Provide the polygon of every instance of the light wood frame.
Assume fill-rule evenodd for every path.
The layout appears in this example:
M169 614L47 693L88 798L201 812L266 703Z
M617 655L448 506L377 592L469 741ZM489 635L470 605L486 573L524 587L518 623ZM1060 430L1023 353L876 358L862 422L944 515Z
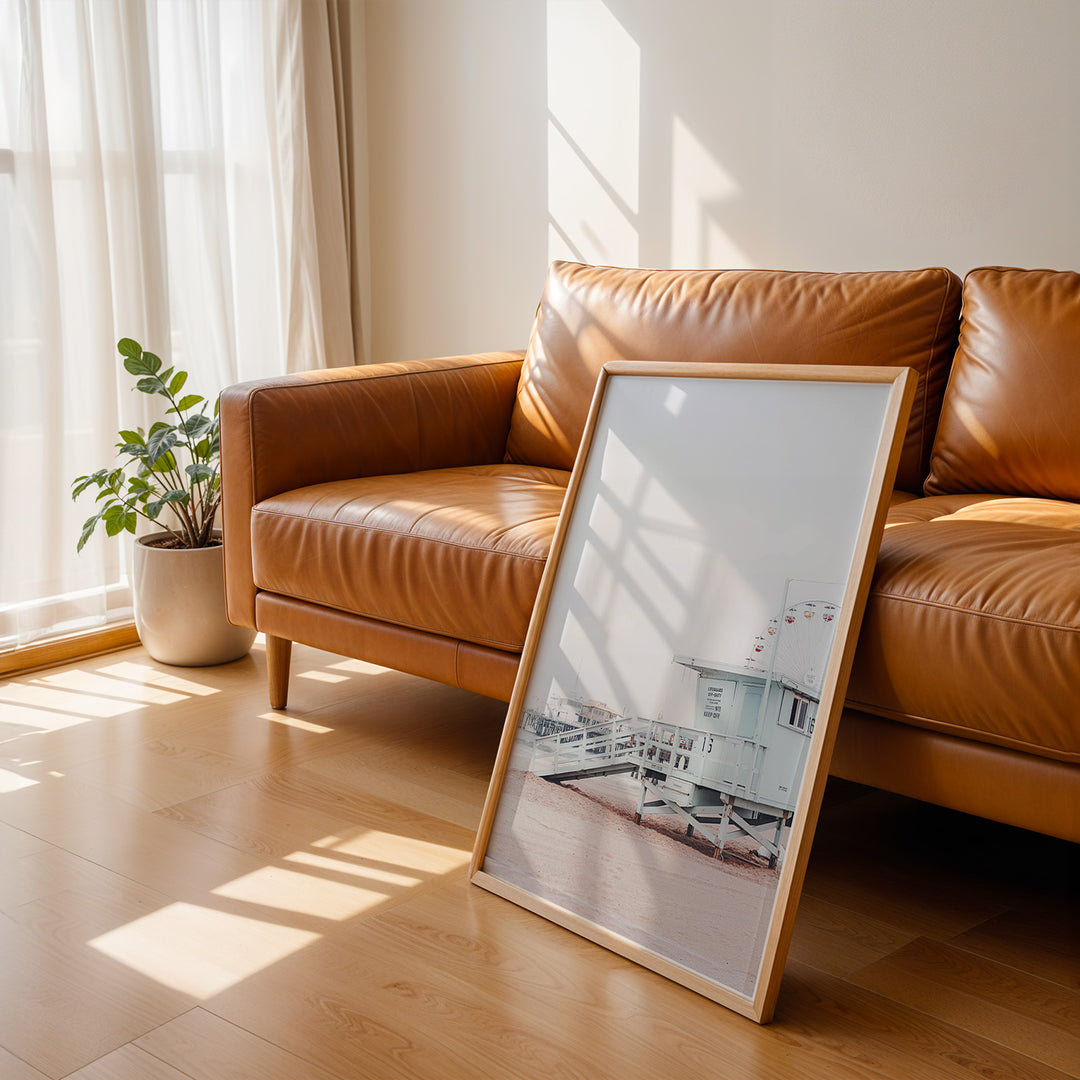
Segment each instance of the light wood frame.
M599 380L527 637L479 830L469 875L473 882L755 1020L767 1023L772 1018L857 638L917 380L910 369L723 364L631 363L606 364ZM787 723L779 713L774 723L766 714L803 692L791 680L781 683L779 645L767 635L780 633L779 642L797 640L777 627L798 609L807 620L821 617L833 622L831 642L820 645L821 670L806 675L819 688L815 721L797 763L792 808L774 810L787 798L775 795L768 807L754 787L755 799L746 800L746 787L688 784L675 774L680 760L685 770L692 754L667 756L658 773L646 758L665 738L712 753L713 740L691 725L673 724L659 716L642 718L636 696L626 688L644 669L636 653L640 636L680 650L679 629L672 629L671 606L682 613L688 635L720 641L724 633L745 635L746 612L769 590L746 587L747 601L693 612L696 595L705 601L716 566L747 565L759 558L759 548L749 543L753 528L701 524L717 513L685 496L692 487L707 501L714 491L742 491L732 471L754 467L761 445L769 482L748 488L750 496L730 512L741 518L748 502L761 506L761 522L774 520L779 498L788 505L810 506L811 525L781 550L789 562L759 571L787 581L777 619L770 620L745 661L744 670L758 673L760 688L748 676L723 675L694 659L704 654L688 648L678 665L697 671L695 719L733 715L734 702L743 701L740 725L751 724L761 702L753 740L738 742L739 753L759 754L738 776L758 785L771 747L760 747L766 737L777 740L780 728L795 727L795 704ZM618 878L629 867L653 894L654 904L683 920L691 913L677 908L690 901L663 891L673 879L651 853L652 872L644 877L643 831L620 827L620 843L630 843L629 856L602 886L618 898L594 903L598 852L611 859L606 831L615 827L597 804L580 796L558 796L563 823L569 799L574 826L601 845L580 856L565 848L557 853L560 881L564 872L588 887L550 885L544 870L530 855L515 862L523 836L550 835L554 820L536 799L554 792L520 764L537 742L581 747L577 766L552 750L541 771L571 770L547 776L559 786L566 776L581 782L599 767L629 761L640 784L637 823L644 809L664 815L686 814L675 791L685 787L718 803L715 807L691 806L686 821L712 831L714 850L723 851L731 819L725 813L716 818L721 801L740 822L767 820L776 827L772 852L779 867L745 872L756 898L738 915L745 922L756 918L750 960L738 960L746 936L732 930L730 958L708 955L714 929L736 914L710 913L708 930L693 939L704 946L656 944L664 929L622 922L622 907L631 890ZM706 584L674 593L682 598L671 605L633 599L646 588L640 566L649 566L648 557L629 571L630 552L650 552L656 562L658 596L669 587L662 554L683 548L656 548L655 538L667 530L672 544L714 544L719 536L721 549L694 564ZM598 606L590 591L601 578L629 597L626 610L642 610L641 625L629 636L614 602L586 630L574 630L579 610L589 614ZM800 559L815 567L834 561L844 569L813 581L829 582L837 600L790 605L791 579L804 579ZM664 506L669 488L682 494L670 499L673 523L628 507L618 468L633 476L634 499L651 489L656 506ZM617 551L596 538L612 503L623 507L618 527L626 541ZM669 836L662 841L671 859L695 859L707 895L714 895L702 856ZM821 483L822 509L798 494L809 484ZM767 443L725 445L749 430L761 432ZM768 668L753 667L753 648L774 649ZM580 706L586 697L606 707L615 718L607 729L595 707ZM729 713L702 712L702 702L712 693ZM553 714L554 689L576 702ZM591 655L579 663L567 657L571 646ZM556 728L554 735L527 734L523 727ZM577 693L567 696L568 669L578 680ZM616 697L615 685L634 700L599 700ZM579 730L566 716L578 707ZM749 575L731 577L727 584L752 581ZM745 835L756 844L759 833L753 826ZM767 548L783 530L769 530ZM824 521L831 506L836 524ZM521 785L533 783L528 800ZM739 626L725 627L726 619L740 621ZM664 797L647 801L658 790Z

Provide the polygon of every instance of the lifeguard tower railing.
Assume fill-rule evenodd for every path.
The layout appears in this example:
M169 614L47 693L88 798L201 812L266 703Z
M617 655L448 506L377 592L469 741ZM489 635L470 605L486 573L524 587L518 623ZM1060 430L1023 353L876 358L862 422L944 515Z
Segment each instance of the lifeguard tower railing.
M658 720L633 720L622 718L611 722L581 727L538 738L534 745L531 772L545 779L562 780L642 769L703 787L753 798L765 748L755 740L737 735L716 733Z
M544 779L563 780L637 770L640 763L640 751L649 725L649 721L638 721L621 718L617 720L562 731L538 738L534 744L531 771Z
M728 733L716 733L657 720L649 724L641 755L640 762L644 769L706 788L752 797L756 794L757 779L760 773L765 747L754 739Z

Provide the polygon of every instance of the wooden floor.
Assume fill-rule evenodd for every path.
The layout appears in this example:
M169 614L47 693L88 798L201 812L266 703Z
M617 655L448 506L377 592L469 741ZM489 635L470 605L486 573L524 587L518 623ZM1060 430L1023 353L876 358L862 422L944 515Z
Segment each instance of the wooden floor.
M218 669L165 669L138 648L0 683L0 1079L5 1080L330 1080L334 1078L675 1078L1048 1080L1080 1074L1080 975L1074 846L850 786L831 787L819 827L775 1021L765 1029L467 883L466 869L505 708L486 699L298 646L294 654L292 704L287 714L267 710L261 645L248 659Z

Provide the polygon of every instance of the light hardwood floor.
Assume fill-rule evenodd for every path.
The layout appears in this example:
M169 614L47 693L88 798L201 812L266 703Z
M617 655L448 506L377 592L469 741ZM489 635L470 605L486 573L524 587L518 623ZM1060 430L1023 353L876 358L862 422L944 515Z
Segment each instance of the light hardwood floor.
M263 656L259 645L250 658L217 669L166 669L137 648L0 682L0 1080L332 1080L336 1078L711 1078L747 1080L1053 1080L1080 1074L1080 950L1077 929L1075 846L846 785L831 785L821 817L774 1024L765 1029L467 883L466 869L505 710L498 702L297 646L290 707L284 714L267 709Z

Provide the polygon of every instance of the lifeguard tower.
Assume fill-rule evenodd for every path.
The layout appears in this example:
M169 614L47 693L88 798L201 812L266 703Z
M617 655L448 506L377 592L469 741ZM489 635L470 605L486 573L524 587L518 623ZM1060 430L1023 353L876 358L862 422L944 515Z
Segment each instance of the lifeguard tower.
M675 815L685 821L689 835L696 832L712 842L719 857L732 834L753 837L774 868L783 853L783 830L791 823L820 700L820 683L831 644L836 605L810 600L788 608L779 620L772 620L741 667L676 655L674 662L697 674L694 718L687 725L618 715L603 707L579 718L580 722L536 739L531 768L536 775L554 782L632 771L642 783L634 820L653 814Z

